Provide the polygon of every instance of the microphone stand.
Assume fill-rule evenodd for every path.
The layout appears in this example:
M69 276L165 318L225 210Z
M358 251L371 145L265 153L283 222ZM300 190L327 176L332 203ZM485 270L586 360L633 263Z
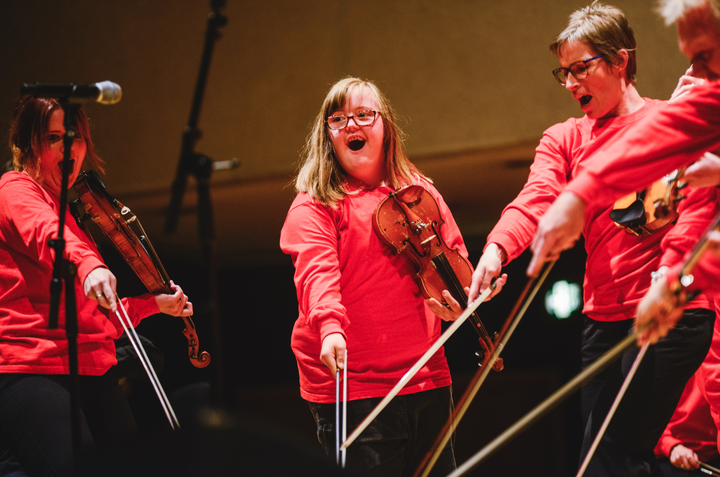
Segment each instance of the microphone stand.
M208 277L207 281L210 291L210 305L213 327L213 337L215 348L214 372L216 384L216 395L217 403L221 408L225 407L224 366L222 343L221 323L218 307L217 280L217 269L215 247L215 233L212 206L210 195L210 177L213 169L226 169L238 167L237 160L226 161L215 163L208 156L194 152L194 147L201 134L197 126L215 41L220 37L219 28L226 25L228 19L220 10L225 7L226 0L211 0L211 12L208 17L208 21L204 49L194 95L189 121L183 132L181 152L176 174L171 190L171 199L168 209L164 230L165 234L173 234L176 230L189 173L195 176L198 198L198 230Z
M49 239L48 244L55 252L55 260L53 270L53 277L50 284L50 302L49 329L58 329L60 299L62 294L62 283L65 282L65 325L68 344L68 356L71 381L70 395L71 399L71 414L73 455L76 468L79 460L82 438L81 432L80 389L80 383L78 371L78 351L77 347L78 325L75 290L75 281L77 270L75 264L65 258L65 247L66 243L64 239L65 217L67 208L68 184L72 167L70 161L71 150L76 136L75 132L76 118L80 104L71 104L68 98L64 98L59 101L64 113L64 123L65 133L63 139L64 149L57 239Z

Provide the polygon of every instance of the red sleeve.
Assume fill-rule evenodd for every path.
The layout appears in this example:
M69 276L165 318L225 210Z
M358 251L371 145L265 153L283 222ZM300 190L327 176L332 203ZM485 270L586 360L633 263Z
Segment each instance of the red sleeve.
M669 457L673 447L677 445L682 444L690 448L694 447L689 441L697 441L699 424L707 424L708 420L712 422L710 415L710 408L704 397L696 385L697 373L688 381L678 404L671 419L655 447L655 455L662 457ZM708 431L708 441L712 437Z
M679 192L687 197L679 202L678 211L679 215L676 224L663 238L661 245L663 252L660 266L671 266L682 260L686 253L690 251L712 223L720 210L720 205L717 200L718 189L714 187L697 189L687 188Z
M141 320L152 315L161 313L153 294L148 293L135 297L127 297L121 299L134 326L137 326Z
M687 96L656 111L615 137L598 153L604 156L603 160L595 161L573 180L566 189L582 198L585 202L601 206L611 204L615 199L645 188L665 175L698 159L704 152L715 149L720 143L720 82L715 81L696 86Z
M707 294L716 294L720 292L720 260L720 256L710 250L706 250L691 271L692 281L685 289L688 292L701 290ZM688 257L669 269L666 274L666 279L668 284L673 284L677 282L679 278L680 271Z
M306 194L301 194L296 199L287 216L281 234L280 244L283 251L291 256L295 269L295 281L300 313L319 333L321 343L328 334L337 332L344 334L343 330L349 323L345 307L341 304L340 273L338 255L338 232L331 208L319 204L308 198Z
M537 227L539 219L555 200L567 183L571 173L570 165L562 146L562 137L567 125L563 123L546 130L540 143L536 149L536 154L530 170L529 178L519 195L504 210L501 218L488 237L487 243L496 243L504 249L507 257L506 264L520 255L530 244Z
M53 270L55 251L48 246L48 240L57 237L58 227L58 216L53 207L58 208L58 201L54 199L30 178L23 179L19 174L17 179L7 181L2 185L4 192L0 197L0 228L9 247L27 256L49 271ZM77 235L77 231L66 225L64 233L66 257L78 267L78 278L82 284L89 272L98 267L105 267L96 250ZM66 216L66 224L74 220L68 212ZM12 198L22 198L22 200L9 200Z

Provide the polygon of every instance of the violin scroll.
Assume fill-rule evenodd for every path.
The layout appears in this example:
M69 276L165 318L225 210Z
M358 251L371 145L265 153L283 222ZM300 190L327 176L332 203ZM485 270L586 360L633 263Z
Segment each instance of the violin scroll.
M412 185L394 192L380 203L374 214L373 226L378 237L392 249L395 254L403 253L411 259L416 269L414 279L425 298L434 298L444 305L449 306L441 293L447 289L463 308L467 307L468 298L464 288L471 284L473 269L469 261L459 253L458 249L450 249L444 241L440 232L444 221L434 197L424 188L418 185ZM486 353L492 353L496 347L477 313L473 313L469 318L479 336L481 346ZM493 362L493 369L499 371L503 369L502 357Z
M115 199L106 191L105 186L96 171L81 172L73 186L79 198L74 204L78 214L77 220L80 224L89 217L112 243L150 292L154 294L164 293L171 294L170 280L140 222L130 209ZM210 355L205 351L198 354L199 342L192 319L188 317L182 317L185 325L183 332L188 341L188 352L191 363L196 367L204 369L210 362Z

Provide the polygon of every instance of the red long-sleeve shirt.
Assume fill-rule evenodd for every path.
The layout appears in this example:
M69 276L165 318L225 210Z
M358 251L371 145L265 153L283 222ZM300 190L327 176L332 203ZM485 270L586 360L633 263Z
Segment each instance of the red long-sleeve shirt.
M709 295L716 296L720 295L720 257L712 251L706 250L702 255L690 272L694 280L684 289L688 292L702 290ZM679 278L680 272L685 263L685 260L689 257L689 253L682 261L678 261L675 265L668 270L666 274L667 283L674 284Z
M357 190L343 199L335 209L322 205L304 193L298 194L289 211L281 233L280 244L283 251L291 255L296 270L295 281L299 305L299 316L294 326L291 345L298 363L302 398L312 402L326 403L335 401L335 379L319 358L323 339L330 333L342 333L346 338L348 353L348 392L350 400L385 396L439 337L441 332L441 320L431 312L413 279L415 269L410 259L401 254L396 256L376 235L372 227L373 214L380 202L392 192L391 188L383 186L370 190L359 189L356 181L348 186ZM441 348L399 394L407 394L449 385L451 380L443 349ZM425 181L419 181L436 199L445 223L440 232L450 248L459 248L463 256L468 256L457 226L448 208L435 188Z
M660 457L669 457L673 447L680 444L694 451L698 456L699 460L707 462L720 458L718 436L718 427L720 423L720 375L720 320L716 320L714 330L713 341L706 359L687 384L676 409L671 419L656 446L655 454Z
M641 190L664 175L680 167L688 165L698 159L704 152L713 150L720 146L720 81L714 81L694 86L690 93L665 107L655 111L608 142L598 153L598 159L582 171L565 189L581 197L588 203L607 206L614 200L636 190Z
M638 303L650 285L651 273L663 265L672 265L693 245L692 238L703 231L717 210L715 190L701 189L687 192L687 197L679 206L680 216L677 223L653 234L638 237L618 228L609 216L611 207L590 205L586 212L586 223L583 232L588 256L584 284L584 313L593 319L601 321L615 321L633 318ZM592 156L605 147L613 138L665 107L663 102L646 98L644 106L632 114L603 120L591 120L586 116L580 119L572 118L546 130L538 147L527 183L516 199L506 207L500 220L488 237L488 243L498 243L506 252L509 260L516 258L530 244L540 218L573 177L577 177L596 160ZM713 308L704 294L691 304L692 308Z
M704 370L702 366L688 382L672 417L655 448L655 454L659 457L669 457L673 447L680 444L694 451L700 460L705 462L712 461L719 458L717 437L718 433L704 389Z
M48 247L48 239L57 237L59 201L24 173L9 172L0 177L0 373L69 374L65 319L64 296L60 304L58 329L48 329L50 289L55 252ZM78 271L75 286L78 321L78 350L79 374L100 376L116 363L114 342L122 333L122 327L116 317L85 296L83 286L86 277L93 269L105 266L93 242L80 228L68 211L66 215L66 257L76 265ZM133 323L137 324L141 319L160 311L153 296L148 294L141 297L122 300Z

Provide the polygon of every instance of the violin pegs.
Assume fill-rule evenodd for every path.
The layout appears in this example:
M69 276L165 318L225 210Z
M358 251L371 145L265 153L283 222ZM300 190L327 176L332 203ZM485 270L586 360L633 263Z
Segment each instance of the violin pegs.
M688 196L679 196L675 198L675 201L676 203L686 198Z
M479 350L475 352L475 356L479 359L478 363L478 367L482 367L482 362L484 358L484 352L483 350Z

